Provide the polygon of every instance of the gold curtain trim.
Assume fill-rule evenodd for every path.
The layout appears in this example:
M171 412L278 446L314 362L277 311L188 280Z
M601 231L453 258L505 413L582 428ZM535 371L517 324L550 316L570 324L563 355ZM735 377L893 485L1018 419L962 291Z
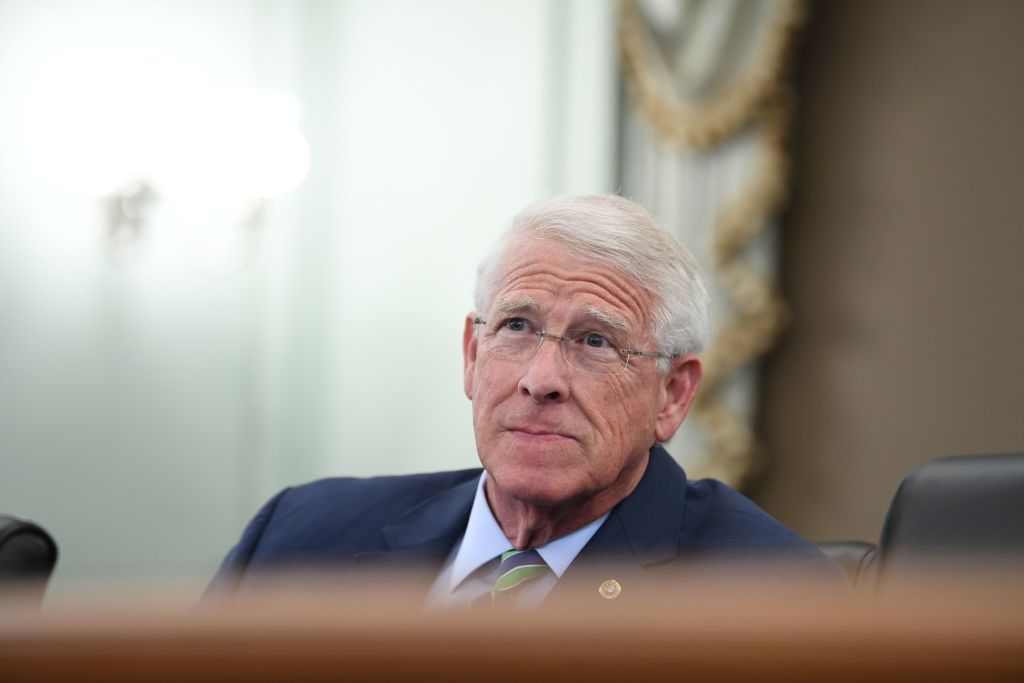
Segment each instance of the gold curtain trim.
M802 0L780 0L782 6L763 42L759 55L754 56L746 73L711 102L699 107L686 105L672 88L663 88L658 84L671 81L670 71L658 54L648 24L636 0L619 0L618 42L622 67L629 92L661 137L684 148L706 148L721 142L751 120L782 79L793 35L802 23L805 12Z
M761 59L755 59L750 72L722 97L699 111L682 105L674 91L662 92L647 56L652 40L635 0L620 0L619 46L628 89L657 136L684 149L707 149L748 128L756 135L761 158L753 179L740 197L719 211L713 230L712 278L734 305L735 312L722 326L703 355L704 379L692 410L707 439L708 453L695 474L714 477L740 488L756 474L761 446L750 423L724 403L720 392L739 372L770 350L787 324L790 312L774 285L746 259L748 247L768 226L769 218L776 213L788 191L788 167L785 149L792 97L783 85L790 45L804 15L804 2L787 0L774 27L769 33Z
M703 356L705 372L701 390L694 403L694 415L705 431L709 452L698 475L715 477L735 486L743 486L756 474L762 448L752 428L744 417L729 408L721 398L721 390L743 369L760 358L772 348L789 321L789 310L773 284L745 259L746 250L768 224L768 220L778 209L787 191L787 166L784 151L784 136L789 116L777 103L765 111L755 125L758 130L761 164L748 192L720 213L713 232L713 276L734 306L734 313L722 326Z

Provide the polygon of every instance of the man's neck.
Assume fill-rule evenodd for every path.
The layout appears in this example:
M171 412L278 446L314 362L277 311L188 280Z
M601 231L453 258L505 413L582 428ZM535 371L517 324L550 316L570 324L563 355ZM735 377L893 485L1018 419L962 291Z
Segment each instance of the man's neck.
M541 505L517 499L504 492L491 476L487 478L485 484L486 499L493 515L513 547L517 549L539 548L586 525L605 514L630 494L637 486L647 468L647 458L632 475L613 487L581 500L568 501L555 505Z

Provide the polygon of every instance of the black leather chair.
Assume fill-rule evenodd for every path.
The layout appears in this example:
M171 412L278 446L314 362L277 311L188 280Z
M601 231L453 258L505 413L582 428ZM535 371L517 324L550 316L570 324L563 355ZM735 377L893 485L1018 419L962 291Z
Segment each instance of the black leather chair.
M889 508L880 540L880 580L887 582L905 568L915 572L936 570L983 569L997 566L995 562L1021 563L1024 559L1024 453L946 457L923 464L904 477Z
M57 545L52 536L41 527L29 521L6 515L0 515L0 591L22 598L36 601L40 600L57 561L58 551Z

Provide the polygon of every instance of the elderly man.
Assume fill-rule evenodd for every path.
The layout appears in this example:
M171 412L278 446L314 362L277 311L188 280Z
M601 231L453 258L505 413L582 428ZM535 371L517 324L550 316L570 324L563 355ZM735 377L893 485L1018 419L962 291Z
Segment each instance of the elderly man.
M281 492L258 513L225 561L214 585L239 590L255 571L282 566L330 566L332 570L416 565L428 578L428 600L435 605L467 605L485 600L513 600L530 606L576 589L570 577L615 564L614 577L595 586L576 581L605 599L676 573L668 570L705 561L766 564L793 575L842 576L839 568L740 494L712 479L692 482L659 444L671 438L685 418L701 382L700 352L708 336L708 296L694 260L641 206L615 196L561 197L535 204L519 214L479 268L474 311L466 316L463 343L465 393L472 402L476 445L483 469L369 479L331 478Z

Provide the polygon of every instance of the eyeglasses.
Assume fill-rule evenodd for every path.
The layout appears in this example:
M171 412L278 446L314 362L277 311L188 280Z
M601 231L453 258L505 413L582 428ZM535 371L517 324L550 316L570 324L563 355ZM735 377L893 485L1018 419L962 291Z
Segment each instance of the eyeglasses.
M590 374L603 375L622 373L628 365L630 358L645 357L674 359L680 355L638 350L623 347L610 333L584 329L569 329L564 336L551 334L537 329L533 323L522 317L511 317L491 326L479 316L473 319L474 326L485 327L487 334L485 341L488 349L496 355L515 361L525 361L533 357L545 340L558 341L563 359L570 367Z

